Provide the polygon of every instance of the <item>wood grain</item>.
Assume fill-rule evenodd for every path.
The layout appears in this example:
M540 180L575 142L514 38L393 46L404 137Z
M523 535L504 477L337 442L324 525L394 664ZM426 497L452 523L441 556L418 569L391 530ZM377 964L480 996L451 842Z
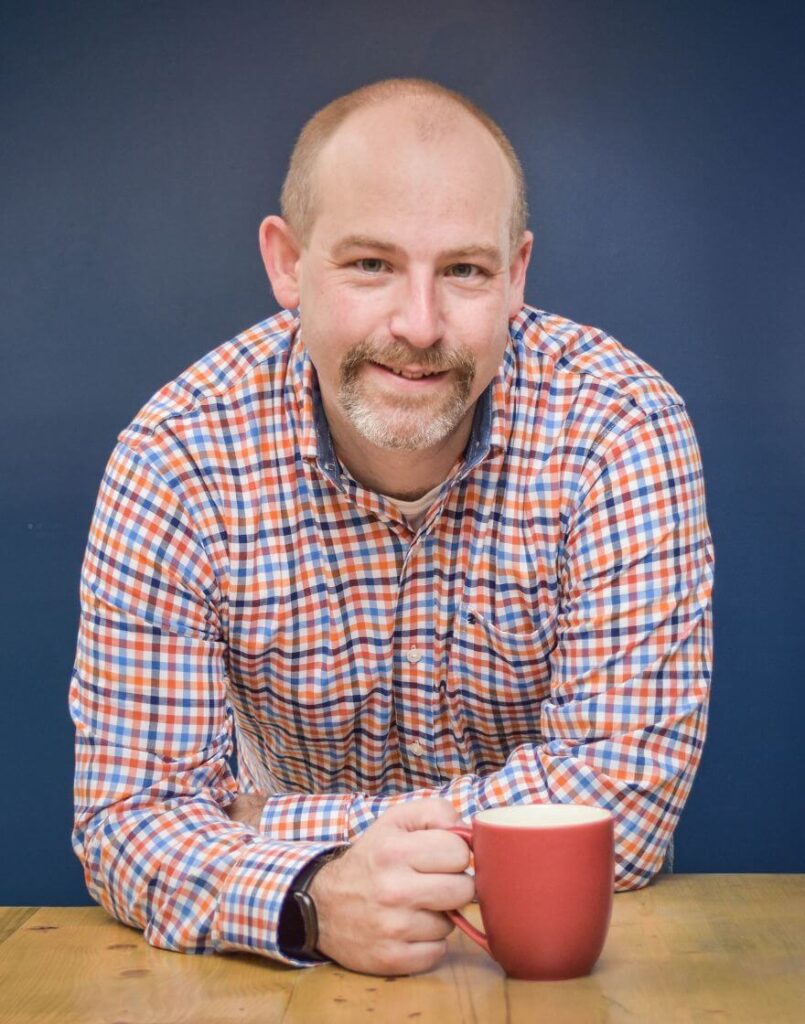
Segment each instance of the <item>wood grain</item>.
M513 1024L544 1020L552 1024L737 1022L801 1024L805 1017L805 875L666 875L644 890L616 895L610 932L602 957L590 977L572 981L531 983L507 980L498 966L459 931L452 934L446 959L428 975L394 979L357 975L333 964L297 971L256 956L233 955L189 956L153 949L136 932L111 920L101 908L11 908L0 911L0 935L12 932L0 948L1 1024L250 1024L342 1024L375 1020L390 1024ZM470 906L466 914L479 925L478 907Z
M39 909L35 907L9 907L7 908L0 908L0 945L12 934L31 916Z

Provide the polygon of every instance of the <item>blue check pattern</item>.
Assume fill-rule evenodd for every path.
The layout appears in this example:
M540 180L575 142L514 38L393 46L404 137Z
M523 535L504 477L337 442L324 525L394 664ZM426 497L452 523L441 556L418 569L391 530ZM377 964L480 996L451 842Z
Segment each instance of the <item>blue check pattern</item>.
M161 390L120 435L101 484L82 570L82 612L69 700L77 736L73 843L93 898L160 948L200 953L245 950L285 960L276 937L281 907L294 877L314 856L357 838L386 808L413 797L443 796L467 819L483 808L523 802L575 802L607 807L616 818L616 890L639 888L657 874L691 787L705 738L710 681L712 556L698 448L683 401L658 373L602 331L526 306L514 320L501 369L477 404L470 444L416 532L390 499L362 488L336 460L299 321L284 311L219 347ZM258 830L233 822L224 813L239 790L268 795Z

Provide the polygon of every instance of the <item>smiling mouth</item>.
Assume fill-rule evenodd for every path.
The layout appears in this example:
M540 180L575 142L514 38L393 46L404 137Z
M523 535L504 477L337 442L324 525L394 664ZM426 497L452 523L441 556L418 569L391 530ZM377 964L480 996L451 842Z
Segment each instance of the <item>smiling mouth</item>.
M442 370L424 370L424 369L404 367L400 368L388 366L372 361L372 365L405 379L412 380L418 380L441 376L448 371Z

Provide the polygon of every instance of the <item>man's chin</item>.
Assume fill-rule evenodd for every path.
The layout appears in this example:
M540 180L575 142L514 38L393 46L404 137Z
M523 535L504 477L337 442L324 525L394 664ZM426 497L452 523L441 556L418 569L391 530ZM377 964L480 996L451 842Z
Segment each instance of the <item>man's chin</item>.
M426 409L417 414L408 413L392 418L376 415L366 410L348 410L348 417L352 425L362 438L381 450L403 452L414 452L427 450L441 443L456 428L451 416L449 421L445 417L429 414Z
M402 452L421 452L442 444L458 427L466 415L468 407L466 397L454 391L448 398L441 396L440 400L435 396L395 396L389 400L386 396L368 395L356 389L341 392L339 396L342 413L359 435L375 447L382 450Z
M363 438L375 447L385 451L406 452L419 452L427 450L444 440L444 433L424 431L420 428L415 431L405 432L380 428L362 423L354 425Z

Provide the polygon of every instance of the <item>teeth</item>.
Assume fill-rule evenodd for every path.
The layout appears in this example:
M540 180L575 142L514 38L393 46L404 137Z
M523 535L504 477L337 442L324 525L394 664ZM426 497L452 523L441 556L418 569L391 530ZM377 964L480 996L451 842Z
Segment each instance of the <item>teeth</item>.
M421 378L432 376L437 371L427 372L423 372L415 374L413 373L408 373L392 368L386 367L389 369L396 375L401 376L407 379L414 380L423 379Z

